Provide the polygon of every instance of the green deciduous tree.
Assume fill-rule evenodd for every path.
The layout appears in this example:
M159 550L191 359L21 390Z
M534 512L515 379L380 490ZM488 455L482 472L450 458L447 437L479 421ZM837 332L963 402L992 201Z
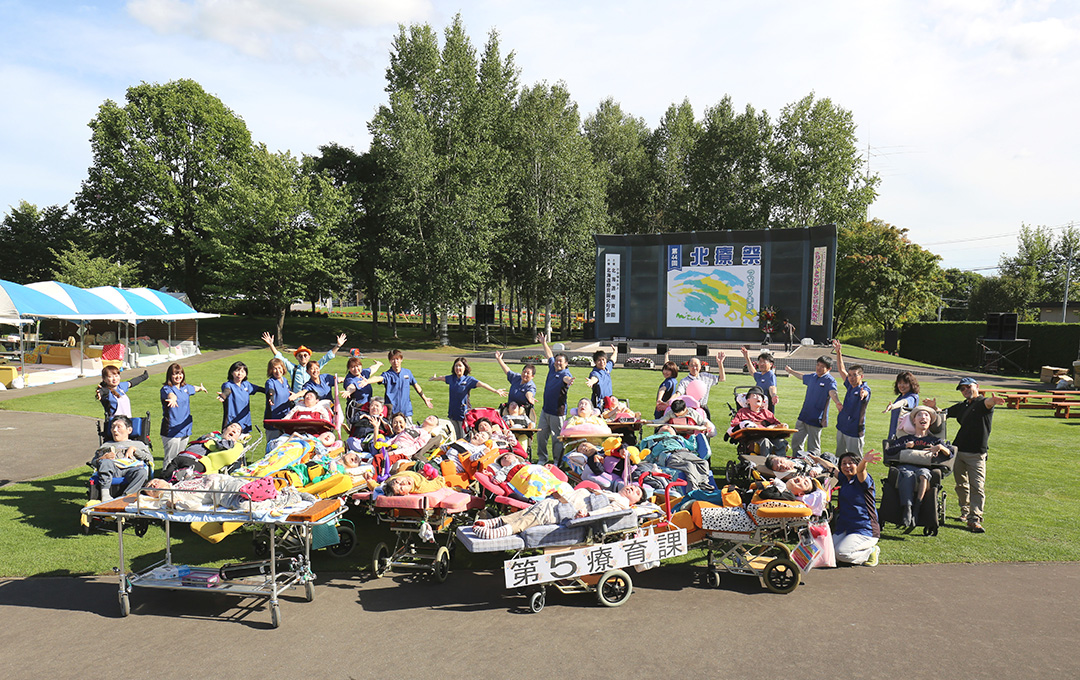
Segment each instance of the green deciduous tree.
M371 152L379 168L381 181L375 206L393 235L380 251L380 257L400 281L384 294L417 301L440 314L440 342L449 344L447 321L449 312L471 300L490 277L491 242L506 220L506 168L510 156L501 146L498 138L512 90L513 64L499 56L497 38L491 36L482 66L458 16L445 32L442 48L431 26L402 27L393 44L387 76L388 105L381 107L369 127L373 136Z
M551 86L542 83L522 90L517 106L512 148L516 151L514 185L516 189L511 199L511 218L519 236L522 258L518 264L523 280L533 282L535 299L544 302L549 312L551 300L560 299L560 309L565 312L571 301L586 302L592 297L595 248L591 235L605 232L606 220L602 178L580 129L581 123L577 107L562 84ZM570 324L563 324L564 333Z
M649 233L658 233L694 230L697 221L690 181L690 156L701 132L701 126L695 121L693 109L687 98L679 105L670 105L650 139L648 147L651 155L653 181L656 193L656 206L655 219L648 229Z
M162 85L145 83L128 89L123 107L107 100L91 122L93 163L76 200L77 212L114 252L102 253L140 264L147 282L186 291L195 304L202 303L204 291L220 270L221 252L214 247L232 215L230 196L252 154L252 142L245 124L217 98L205 92L198 83L182 79Z
M878 219L839 228L833 336L837 336L846 325L861 314L885 330L896 328L902 321L934 316L946 281L938 265L940 257L909 241L906 229L897 228Z
M654 211L655 188L647 146L650 132L644 120L624 113L618 103L609 98L601 102L595 113L585 119L584 128L595 161L602 174L605 189L610 229L612 233L637 233L648 230Z
M730 97L725 97L719 104L706 110L701 131L690 155L690 188L699 229L763 229L769 226L770 202L769 192L770 180L768 163L772 155L773 129L766 113L759 114L748 105L743 113L735 113Z
M65 251L74 244L86 248L91 246L90 240L81 224L70 215L66 207L52 206L42 209L24 201L5 215L0 225L0 251L4 257L4 267L0 277L21 284L47 280L58 267L57 253Z
M124 263L115 261L105 257L95 256L80 248L72 246L65 251L53 254L55 261L55 269L51 272L53 280L83 288L111 286L136 287L140 285L139 278L139 269L136 263Z
M270 153L263 144L255 148L243 181L231 192L236 209L230 228L215 245L221 252L223 281L230 291L265 303L277 316L276 337L282 343L284 317L292 301L316 285L327 291L340 290L347 275L345 260L347 248L338 236L337 230L348 207L348 199L326 176L304 171L299 161L287 153Z
M863 162L856 144L854 119L852 113L833 104L828 98L817 99L811 94L785 107L777 120L771 165L771 226L792 228L828 224L845 225L856 224L866 219L868 207L876 196L877 176L864 174Z

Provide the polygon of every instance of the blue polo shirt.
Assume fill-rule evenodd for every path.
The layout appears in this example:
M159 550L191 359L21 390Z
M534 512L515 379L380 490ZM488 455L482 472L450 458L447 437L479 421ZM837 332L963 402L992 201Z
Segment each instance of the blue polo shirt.
M400 372L396 373L391 369L384 371L381 375L385 389L385 397L387 402L392 405L392 413L402 413L407 418L411 418L413 410L410 398L410 389L418 383L409 369L401 368Z
M449 385L449 398L448 419L459 422L464 421L466 412L470 408L469 399L469 392L478 385L479 381L472 376L464 375L459 378L454 375L446 375L443 380Z
M565 415L565 409L568 386L562 381L565 377L571 375L569 369L556 370L554 366L554 357L549 357L548 362L548 374L546 378L542 409L544 413L555 416Z
M355 402L360 405L366 404L370 399L373 393L371 385L367 385L361 388L359 386L352 394L349 399L350 402ZM343 379L343 389L346 390L353 385L358 385L362 380L371 377L370 369L362 369L359 376L355 376L350 373Z
M264 420L271 420L284 419L292 407L292 403L289 399L290 392L289 387L284 378L278 379L271 378L266 381L264 388L267 396L267 401L264 413Z
M250 405L250 396L257 392L262 392L264 388L254 385L246 379L238 383L230 381L223 383L220 390L224 399L223 406L223 412L222 431L231 423L240 424L243 432L250 432L252 428Z
M836 381L829 372L820 377L815 373L803 374L803 382L807 388L802 408L797 419L807 425L818 427L825 427L827 423L828 408L830 400L830 392L837 389Z
M661 397L660 401L669 401L678 383L678 379L674 377L667 377L661 384L658 389L658 393ZM664 410L658 410L654 409L654 419L658 419L662 417L664 413Z
M764 391L767 399L771 402L771 395L770 388L775 387L776 385L776 376L774 370L770 370L763 373L761 372L754 372L753 376L756 384L759 387Z
M597 382L593 387L592 399L595 404L599 405L602 399L613 396L613 388L611 375L613 364L610 360L605 364L605 368L601 370L594 367L590 372L589 379L596 378Z
M333 375L320 374L318 380L309 380L302 386L301 391L314 391L318 396L320 400L332 398L332 390L337 381Z
M164 385L159 392L163 408L163 415L160 433L163 438L171 439L181 437L190 437L192 432L192 418L190 410L190 397L196 393L196 388L192 385ZM165 402L170 394L175 394L177 405L173 407L167 406Z
M534 381L523 382L521 374L511 371L507 371L506 378L510 385L508 396L508 401L512 401L524 406L529 405L528 395L531 394L535 397L537 389Z
M919 405L919 394L912 392L897 396L893 403L902 402L905 409L912 410ZM895 438L899 419L901 412L901 408L897 408L890 411L889 439Z
M872 477L867 473L865 483L860 483L857 476L848 479L843 473L838 473L839 483L833 534L856 534L874 537L880 537L880 530L875 503L875 487Z
M845 381L847 387L842 409L837 416L836 428L842 433L851 437L863 437L865 430L865 419L866 411L869 401L871 389L864 381L858 387L852 387ZM860 395L865 388L865 399Z

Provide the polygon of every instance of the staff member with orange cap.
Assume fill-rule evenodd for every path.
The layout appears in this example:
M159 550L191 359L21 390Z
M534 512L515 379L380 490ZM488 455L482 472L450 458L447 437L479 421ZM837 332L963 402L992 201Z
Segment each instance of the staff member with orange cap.
M310 378L306 368L313 352L304 345L299 346L293 353L297 363L294 363L284 356L274 345L274 336L264 331L262 338L274 356L282 360L288 368L288 383L292 392L299 392ZM326 354L317 361L320 368L335 357L335 352L346 342L347 338L346 334L341 334L336 337L336 342Z

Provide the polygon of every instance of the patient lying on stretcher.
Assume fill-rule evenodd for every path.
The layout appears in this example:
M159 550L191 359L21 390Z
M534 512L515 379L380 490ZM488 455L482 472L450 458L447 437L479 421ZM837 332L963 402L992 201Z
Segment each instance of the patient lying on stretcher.
M775 480L755 483L752 489L744 490L727 487L712 494L701 494L694 492L687 495L687 502L680 505L680 511L672 515L672 523L689 531L697 529L741 533L751 533L760 528L781 526L784 520L822 514L829 493L815 480L806 476L797 476L783 481Z
M643 499L643 488L636 483L624 487L617 493L585 488L576 489L562 493L556 493L526 509L500 517L477 520L472 529L476 536L483 539L504 537L519 533L534 526L559 523L577 517L585 517L628 509Z
M263 513L316 500L314 496L302 493L290 486L254 497L244 494L244 488L252 483L252 479L218 474L208 474L174 483L161 479L152 479L140 493L139 505L145 508L167 508L184 511L197 511L210 509L241 510ZM269 488L274 489L271 481Z

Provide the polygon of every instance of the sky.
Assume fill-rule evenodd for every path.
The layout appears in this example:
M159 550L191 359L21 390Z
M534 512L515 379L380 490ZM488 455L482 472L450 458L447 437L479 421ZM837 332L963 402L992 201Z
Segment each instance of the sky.
M909 238L942 257L942 265L994 275L1001 254L1013 254L1021 225L1061 228L1080 223L1080 193L1077 189L1080 137L1080 3L1070 1L920 0L721 0L700 2L640 0L141 0L104 2L0 0L0 164L0 212L6 214L23 200L41 207L72 201L91 164L89 123L106 100L122 103L127 87L190 77L246 121L254 139L274 150L310 155L331 141L363 153L371 142L366 125L386 96L384 89L390 44L399 24L428 23L441 33L457 13L478 50L495 29L504 53L513 51L521 85L564 82L585 118L608 96L654 129L668 107L688 98L698 116L729 94L737 110L750 105L776 119L784 106L812 93L852 112L860 145L882 182L869 216L909 230Z

